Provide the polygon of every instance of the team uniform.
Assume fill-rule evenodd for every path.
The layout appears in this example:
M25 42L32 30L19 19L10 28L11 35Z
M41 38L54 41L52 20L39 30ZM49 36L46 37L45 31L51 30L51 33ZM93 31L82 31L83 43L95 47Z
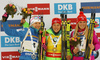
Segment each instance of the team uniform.
M46 51L46 60L61 60L61 36L60 36L61 34L60 33L62 32L60 31L59 34L57 36L53 34L52 29L49 29L47 31L49 34L48 38L47 38L47 51ZM57 43L57 45L54 47L54 44ZM54 52L54 48L57 50ZM54 42L54 39L56 42ZM52 41L53 41L53 42ZM53 43L54 42L54 43Z
M76 57L74 53L73 56L73 60L83 60L84 59L84 55L86 46L86 39L84 35L82 35L77 37L80 37L81 41L81 43L77 45L77 48L79 48L79 51L83 53L81 54L79 54L81 55L77 57L77 55ZM95 33L95 31L93 31L93 45L95 46L95 50L94 51L98 50L100 47L100 42L99 42L97 37ZM91 59L91 60L95 60L94 55L92 50ZM76 47L71 46L71 51L74 51L72 50ZM73 37L74 31L71 33L71 37ZM80 30L77 31L82 32ZM84 30L83 29L83 31L84 31Z
M3 22L3 26L5 33L11 36L19 36L20 37L20 41L24 41L23 40L28 30L28 28L18 29L10 29L8 26L7 20L6 22ZM32 43L30 44L26 44L26 47L24 47L23 52L22 52L20 57L19 60L33 60L32 58L31 57L33 53L32 50L33 50L32 47L33 46ZM32 35L33 41L34 43L38 44L38 30L34 28L30 27L29 29L30 29ZM29 35L29 33L26 39L27 43L29 41L31 41L31 39ZM36 56L37 56L37 51L35 52ZM38 57L35 58L37 59L33 59L36 60L38 60ZM29 49L29 50L28 51L28 49Z
M31 26L30 28L29 25L26 21L26 24L25 22L23 26L25 27L29 27L29 28L17 29L10 29L8 25L8 22L7 21L3 22L3 27L6 34L12 36L19 36L20 37L21 45L21 49L20 47L19 51L21 54L20 58L18 59L21 60L38 60L38 55L37 51L38 45L38 29L37 29L32 26L31 25L36 22L41 22L39 18L32 17L30 21L30 26ZM2 15L5 17L4 15L6 14Z
M74 31L71 33L71 37L74 37L75 34L78 34L75 36L80 37L81 40L81 43L76 46L77 47L71 46L71 50L73 54L73 60L83 60L84 58L85 49L86 49L86 41L87 41L86 36L85 37L86 33L89 33L86 30L88 30L88 28L87 25L85 26L85 24L87 24L87 19L86 17L82 11L80 11L79 15L78 15L78 17L77 17L77 25L76 26L77 28L75 28L75 31ZM94 50L92 52L90 57L90 60L94 60L95 58L94 58L94 54L93 53L94 50L98 50L100 48L100 42L99 42L97 37L95 31L93 31L93 41L92 43L94 47ZM78 56L76 56L76 54L73 53L73 49L78 48L79 50L78 53L77 52ZM78 25L81 24L81 27ZM78 31L75 33L76 30ZM84 28L82 28L84 26ZM82 22L83 21L83 23ZM82 24L84 24L82 25ZM81 28L81 29L80 29Z
M61 30L58 31L58 33L55 33L52 27L51 28L47 30L48 35L47 38L47 45L46 56L46 60L61 60ZM54 18L52 21L52 25L55 23L59 23L61 27L61 20L57 18ZM72 56L71 52L70 51L70 56Z

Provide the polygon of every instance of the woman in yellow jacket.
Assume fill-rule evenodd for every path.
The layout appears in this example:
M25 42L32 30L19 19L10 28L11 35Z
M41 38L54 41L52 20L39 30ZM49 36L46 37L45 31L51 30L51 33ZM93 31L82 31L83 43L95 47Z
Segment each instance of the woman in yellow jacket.
M61 60L61 19L57 18L53 18L52 20L52 24L51 28L47 30L48 35L47 40L47 45L46 56L46 60ZM71 54L70 55L71 57Z

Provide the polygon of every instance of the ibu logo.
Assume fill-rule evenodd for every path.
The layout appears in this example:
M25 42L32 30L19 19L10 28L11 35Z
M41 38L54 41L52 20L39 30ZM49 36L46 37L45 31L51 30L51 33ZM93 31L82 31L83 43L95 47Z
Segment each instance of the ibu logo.
M1 36L1 47L20 47L20 37L10 36Z
M66 14L75 14L76 12L76 3L55 3L54 6L54 13L57 14L65 13Z

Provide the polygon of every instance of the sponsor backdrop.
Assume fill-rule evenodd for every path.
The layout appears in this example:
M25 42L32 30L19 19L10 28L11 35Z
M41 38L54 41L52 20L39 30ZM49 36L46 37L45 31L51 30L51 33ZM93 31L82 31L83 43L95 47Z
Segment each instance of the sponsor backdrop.
M67 14L68 21L69 20L71 21L71 25L73 29L75 28L76 24L76 20L79 13L79 10L81 7L84 8L84 14L86 15L88 22L87 21L88 26L90 22L91 10L91 9L95 9L96 14L96 18L95 19L99 25L100 25L100 1L98 0L27 0L29 1L25 0L0 0L0 20L1 20L2 19L2 15L3 15L5 11L4 8L7 4L11 3L15 4L17 8L17 12L14 16L14 18L10 18L12 17L10 15L8 19L8 24L11 29L19 29L24 28L19 26L20 22L20 21L22 17L23 16L19 15L16 14L21 12L21 8L27 7L33 9L31 10L35 10L34 11L32 15L34 16L35 15L43 15L43 21L44 19L46 29L50 28L51 27L51 23L52 19L56 17L60 18L60 14L63 13ZM4 32L2 22L0 21L0 56L0 60L18 60L18 59L20 55L18 52L18 50L20 47L20 37L16 36L10 36L8 35ZM95 28L96 33L99 40L100 42L100 26L98 28ZM27 18L26 21L29 22L29 18ZM99 57L95 60L99 60L100 58L100 56ZM99 51L99 55L100 54L100 50L97 51Z

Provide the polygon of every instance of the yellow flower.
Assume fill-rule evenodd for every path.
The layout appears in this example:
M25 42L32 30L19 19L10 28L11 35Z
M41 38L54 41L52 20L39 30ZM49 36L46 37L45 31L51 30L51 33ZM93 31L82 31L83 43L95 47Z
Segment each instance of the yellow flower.
M77 37L78 41L80 38L81 37Z
M74 40L74 38L71 39Z
M27 9L22 10L25 12L26 10Z
M28 11L25 11L26 14Z
M32 11L29 12L32 14Z
M11 7L15 9L15 6L14 5Z

